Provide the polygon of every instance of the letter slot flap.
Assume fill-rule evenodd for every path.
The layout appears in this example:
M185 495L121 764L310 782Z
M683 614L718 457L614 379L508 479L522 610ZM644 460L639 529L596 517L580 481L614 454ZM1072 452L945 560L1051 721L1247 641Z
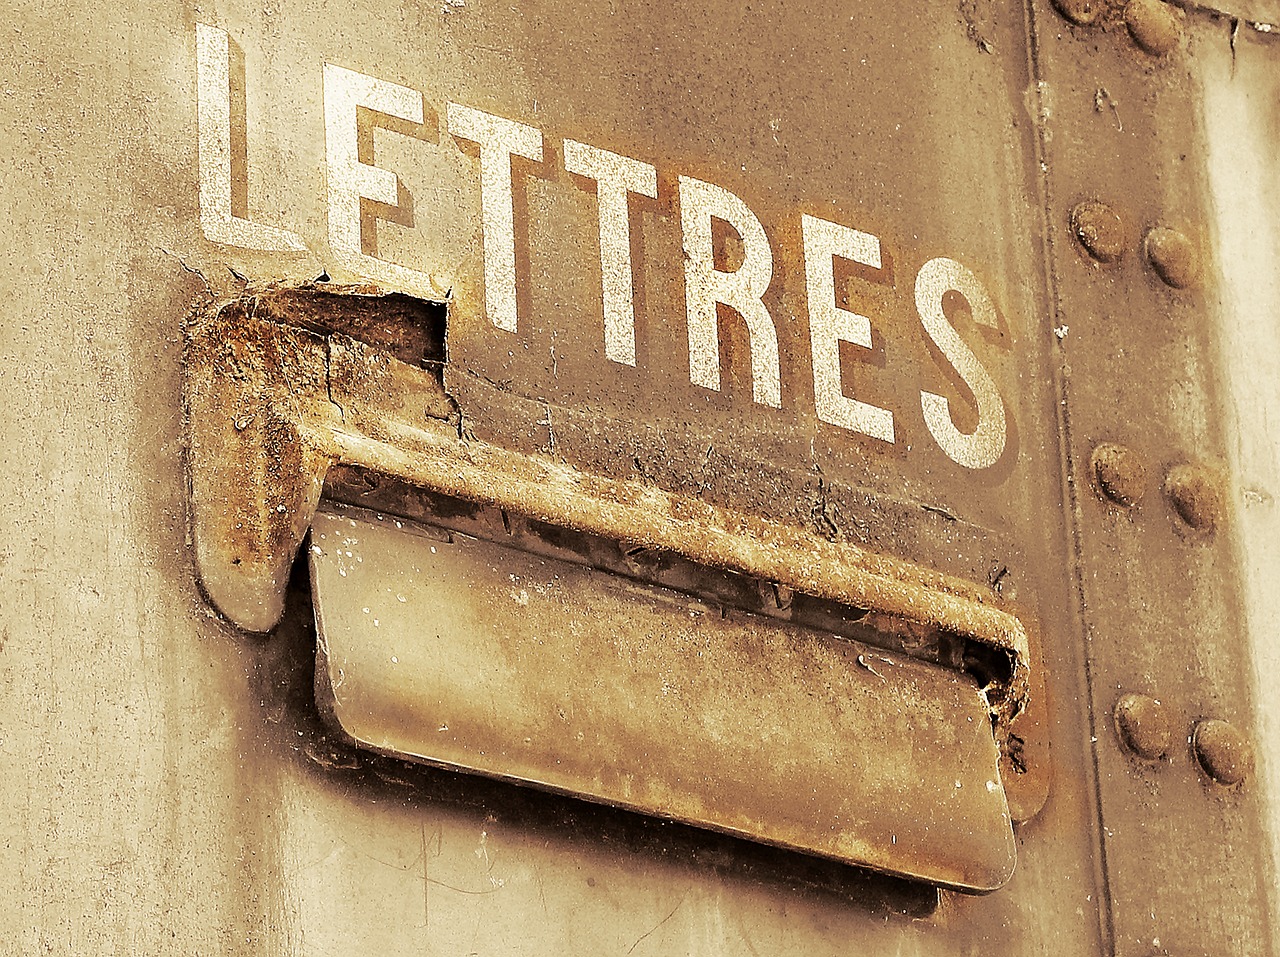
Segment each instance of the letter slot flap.
M186 392L194 544L201 584L220 611L244 629L264 631L276 624L293 558L306 541L318 632L316 687L321 711L355 743L383 753L540 787L948 887L984 893L1008 881L1017 855L1001 773L998 737L1027 698L1026 635L1019 620L979 586L898 559L639 482L596 476L546 456L519 454L469 437L449 418L439 370L402 361L391 346L378 347L290 321L247 299L210 308L188 326ZM732 590L754 582L876 622L900 622L983 648L998 674L981 686L973 675L828 625L821 614L775 617L733 600ZM452 522L431 514L409 519L320 499L357 468L458 506Z

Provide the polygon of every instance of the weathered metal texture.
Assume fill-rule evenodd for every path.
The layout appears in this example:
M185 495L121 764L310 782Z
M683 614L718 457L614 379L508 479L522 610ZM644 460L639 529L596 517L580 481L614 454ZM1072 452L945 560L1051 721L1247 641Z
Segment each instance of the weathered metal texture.
M313 427L348 414L341 404L352 386L376 396L391 425L405 417L405 402L414 400L414 419L436 416L447 421L454 409L427 371L415 381L411 367L393 357L393 351L423 357L436 346L405 340L424 325L425 304L418 304L414 323L394 323L396 297L357 286L340 297L298 290L252 297L229 306L220 304L189 328L183 357L186 374L184 396L196 559L204 589L224 614L249 631L265 632L279 622L290 571L300 543L309 526L333 452L331 442ZM385 306L375 331L364 320L371 302ZM332 330L341 327L375 340L379 349ZM293 326L271 321L282 310L295 319ZM353 404L349 415L358 428L363 406ZM324 325L325 333L307 330L307 323ZM334 298L349 307L333 311Z
M1055 325L1066 330L1056 349L1081 611L1085 631L1107 907L1100 912L1110 953L1270 953L1274 944L1269 919L1273 884L1258 789L1226 768L1231 788L1211 782L1193 755L1192 728L1206 715L1248 723L1252 717L1249 639L1233 542L1237 531L1222 521L1237 477L1229 477L1216 305L1221 274L1213 261L1199 57L1233 42L1229 24L1205 12L1155 4L1112 11L1088 25L1068 25L1049 2L1036 2L1033 31ZM1103 200L1121 223L1123 254L1098 262L1071 218L1081 200ZM1170 44L1157 43L1148 16L1174 25Z
M710 567L724 568L820 598L938 628L989 646L1009 661L990 693L994 713L1005 723L1021 712L1028 692L1029 650L1025 628L988 588L762 518L671 493L643 482L611 480L575 470L544 456L526 456L464 436L455 418L456 403L442 388L438 372L416 368L340 334L322 336L258 317L272 292L214 306L190 324L186 353L188 446L191 465L193 537L202 584L218 608L240 627L265 632L280 620L290 567L312 519L330 463L357 465L471 502L482 502L564 528L673 553Z
M985 696L972 676L763 616L732 611L567 561L534 556L504 545L348 508L317 513L308 550L318 629L317 687L321 706L343 733L366 747L591 799L969 892L995 890L1010 878L1017 857Z
M1215 2L1201 2L1197 0L1173 0L1177 6L1206 20L1223 22L1233 31L1240 29L1261 35L1265 39L1280 32L1280 4L1275 0L1219 0Z
M1274 692L1274 676L1280 672L1280 645L1275 624L1280 618L1280 452L1273 423L1280 420L1280 343L1275 316L1280 315L1280 275L1275 268L1275 251L1280 248L1280 158L1272 146L1280 135L1280 118L1273 106L1280 102L1280 36L1243 31L1224 47L1219 38L1223 25L1205 23L1198 31L1219 36L1199 48L1195 63L1202 86L1200 113L1205 131L1216 280L1215 313L1221 370L1225 385L1223 434L1230 437L1227 448L1230 483L1224 506L1243 581L1242 616L1247 624L1253 668L1255 726L1237 726L1254 739L1258 776L1250 787L1267 800L1273 875L1280 860L1280 705ZM1280 894L1272 894L1272 932L1280 935ZM1280 7L1272 4L1272 19L1280 19Z
M292 230L303 249L238 248L215 230L202 238L195 14L178 3L112 4L18 2L8 17L14 40L0 56L0 222L6 231L0 421L6 438L0 661L5 759L0 864L13 889L0 913L1 936L21 953L579 953L800 954L1269 953L1262 931L1268 884L1256 803L1263 783L1280 783L1264 738L1254 776L1227 786L1197 772L1188 737L1202 718L1250 731L1246 649L1232 618L1238 569L1248 574L1253 652L1274 667L1275 563L1274 359L1275 62L1274 3L1186 4L1177 47L1159 56L1140 50L1119 16L1074 27L1046 3L750 5L546 4L217 3L198 14L231 36L230 210L236 217ZM825 533L995 589L1038 612L1048 685L1043 720L1054 738L1056 785L1040 814L1018 830L1020 867L1005 890L965 899L666 823L343 750L314 716L309 605L296 594L274 635L251 640L212 617L197 591L185 517L179 321L195 306L241 294L241 276L370 278L338 266L327 236L323 68L326 60L426 91L427 116L456 99L544 127L547 175L518 177L530 281L520 334L486 355L480 323L466 373L450 385L464 428L614 479L631 470L666 488ZM881 234L894 269L850 280L888 346L850 365L852 393L900 411L901 441L893 448L834 432L809 415L803 322L783 328L783 402L798 418L752 408L740 329L720 396L689 388L678 306L681 251L672 202L639 203L635 272L661 313L638 310L639 357L657 368L610 381L596 361L599 276L565 265L598 255L596 198L557 165L563 135L655 161L666 178L698 174L740 192L781 242L786 305L798 307L799 209ZM988 474L958 475L916 421L920 387L963 393L928 352L907 299L917 264L945 253L979 271L1010 326L996 377L1010 399L1010 456ZM383 126L366 132L381 165L402 173L404 202L379 221L368 256L472 274L453 294L474 315L480 257L476 156ZM1169 467L1225 454L1229 487L1214 532L1192 532L1162 492ZM1110 709L1130 690L1159 698L1177 732L1164 760L1123 753ZM1088 198L1117 207L1133 238L1116 267L1092 267L1068 233L1070 208ZM1088 456L1104 440L1131 448L1147 466L1147 490L1133 507L1093 498ZM1184 232L1200 256L1199 282L1178 290L1149 268L1141 239L1156 225ZM1210 385L1217 332L1229 333L1230 416ZM1061 499L1070 490L1080 559L1072 599ZM1066 401L1071 453L1060 477L1054 407ZM672 415L692 394L705 434Z
M1008 674L1008 658L1002 652L934 627L923 627L909 620L810 596L778 583L721 571L637 543L577 535L562 527L526 519L517 513L468 504L365 469L336 465L326 475L324 496L330 500L451 529L466 535L502 542L529 554L584 564L639 582L674 590L723 607L779 619L971 673L997 695ZM1040 715L1045 711L1046 684L1039 657L1040 640L1034 633L1028 636L1032 655L1026 708L1011 726L997 729L1002 751L1002 774L1012 817L1020 822L1034 818L1044 804L1049 784L1045 731Z

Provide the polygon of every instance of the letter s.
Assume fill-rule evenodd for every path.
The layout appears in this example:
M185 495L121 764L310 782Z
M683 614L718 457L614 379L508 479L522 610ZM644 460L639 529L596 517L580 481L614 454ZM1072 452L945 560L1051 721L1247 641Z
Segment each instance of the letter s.
M999 459L1005 447L1007 432L1004 404L993 379L944 314L943 297L949 291L958 292L966 299L976 323L997 328L995 305L990 296L974 274L962 264L948 258L934 258L921 267L915 285L916 306L927 334L964 381L977 402L978 426L972 434L963 433L953 424L947 397L921 391L922 408L927 428L942 450L955 462L969 469L988 468Z

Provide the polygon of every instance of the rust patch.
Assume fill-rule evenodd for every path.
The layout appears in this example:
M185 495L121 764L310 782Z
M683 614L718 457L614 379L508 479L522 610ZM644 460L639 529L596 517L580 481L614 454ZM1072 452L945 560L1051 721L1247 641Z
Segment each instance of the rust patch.
M844 541L822 538L805 529L669 491L635 479L612 478L584 471L542 454L519 453L468 437L437 369L420 369L339 333L322 334L263 317L283 315L274 295L293 301L303 293L274 291L210 307L188 328L186 380L194 536L201 581L214 604L234 622L255 632L270 629L280 615L289 568L310 524L328 467L340 463L360 466L431 490L579 532L673 553L697 563L772 582L794 592L873 611L973 639L997 665L989 694L995 716L1005 722L1022 710L1028 689L1027 638L1021 623L987 584L967 581Z
M369 285L330 285L310 284L302 286L267 286L255 299L258 317L268 321L295 326L321 334L338 333L360 341L409 365L439 364L445 360L446 304L429 302Z

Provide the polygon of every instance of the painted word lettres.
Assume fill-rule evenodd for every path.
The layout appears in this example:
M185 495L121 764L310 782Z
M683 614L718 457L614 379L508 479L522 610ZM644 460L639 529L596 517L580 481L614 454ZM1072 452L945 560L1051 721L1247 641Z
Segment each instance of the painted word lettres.
M722 390L720 307L740 315L748 330L752 402L772 408L783 408L778 326L765 301L774 279L774 253L765 227L742 199L720 185L679 175L676 187L684 265L685 311L690 382L707 390ZM331 255L346 269L362 277L430 299L445 295L428 273L372 255L362 247L362 203L398 204L400 177L360 153L362 111L422 126L425 112L422 92L333 64L323 64L328 240ZM800 219L815 414L821 422L889 444L896 443L895 412L851 395L841 368L841 342L865 350L874 349L874 318L836 301L835 262L841 260L881 270L882 246L878 236L806 214ZM1001 458L1009 435L1004 404L994 379L943 310L944 298L953 293L965 299L977 326L999 327L995 303L972 271L955 260L939 257L926 262L915 277L914 302L924 334L972 394L977 410L977 428L965 433L956 426L948 397L921 388L920 409L927 432L950 459L968 469L988 469ZM513 160L544 162L543 134L538 128L450 101L442 112L453 140L478 147L485 314L496 329L514 333L519 327ZM631 249L631 197L659 198L658 170L648 163L574 140L563 141L564 170L594 183L597 200L603 353L610 362L637 365L635 286ZM301 251L307 247L295 232L255 222L233 211L229 39L224 31L200 23L196 34L201 225L212 242L268 251ZM715 261L713 233L717 220L734 231L741 242L741 261L733 268Z

